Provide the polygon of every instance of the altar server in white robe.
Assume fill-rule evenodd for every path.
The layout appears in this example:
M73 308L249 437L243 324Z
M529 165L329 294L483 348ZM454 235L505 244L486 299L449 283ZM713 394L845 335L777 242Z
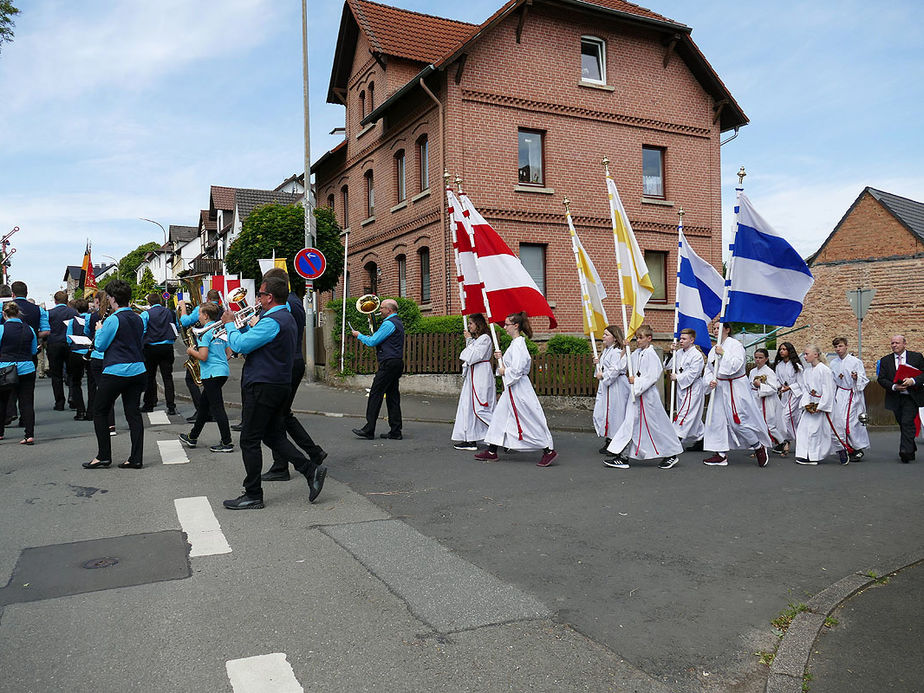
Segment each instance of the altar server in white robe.
M477 442L484 439L492 417L496 401L495 376L490 362L493 350L493 346L487 323L483 315L479 313L468 316L467 329L470 336L465 347L459 357L462 362L463 385L460 395L451 440L456 441L454 448L460 450L478 450Z
M593 413L593 423L597 435L605 439L603 446L598 452L609 455L607 447L625 418L630 386L627 377L627 361L624 350L624 340L621 327L610 325L604 330L602 338L604 349L596 363L595 375L599 382Z
M662 402L659 386L663 379L664 370L660 358L651 345L654 333L649 325L643 324L637 328L635 335L637 345L630 357L628 379L635 400L630 399L623 424L614 436L607 449L616 456L603 461L605 466L624 469L628 467L628 458L643 460L661 458L659 469L670 469L678 463L678 455L683 451Z
M767 448L771 442L759 408L746 375L746 353L742 344L730 336L730 326L726 323L717 323L717 343L710 351L705 368L704 379L712 391L706 418L706 428L704 438L704 448L715 453L703 463L710 466L727 466L727 452L732 449L752 449L760 467L765 467L768 461Z
M803 370L803 365L793 344L789 342L784 342L779 345L773 365L780 387L781 413L781 422L784 441L775 447L774 451L782 455L786 454L795 442L798 423L802 413L800 403L803 392L802 384Z
M837 387L835 402L834 419L836 428L852 449L850 459L856 461L864 456L864 450L871 445L867 429L860 421L860 415L866 412L865 389L869 382L863 362L857 357L847 352L848 344L846 337L836 337L832 342L836 355L829 363Z
M803 394L800 402L803 412L799 422L796 438L796 460L799 465L816 465L832 452L837 451L841 464L847 465L849 461L848 453L839 434L836 429L833 418L836 387L834 377L819 349L815 344L808 344L804 350L805 368L803 376Z
M749 377L753 390L758 399L761 411L771 442L777 445L784 441L781 419L781 405L778 395L779 383L775 373L769 364L769 352L763 348L757 348L755 352L755 367L750 370Z
M665 367L677 384L677 405L673 425L675 432L683 446L690 450L702 450L705 426L703 420L705 389L702 377L706 358L695 343L696 331L690 328L686 328L680 331L679 346ZM674 359L678 360L676 374L673 370Z
M522 312L508 315L503 326L512 340L505 353L494 352L498 362L497 375L503 378L504 391L499 398L485 438L488 448L474 456L481 461L498 460L497 449L501 447L513 450L542 450L544 454L536 466L545 467L551 466L559 456L553 448L553 441L541 405L529 379L531 359L524 337L532 337L532 332L527 315Z

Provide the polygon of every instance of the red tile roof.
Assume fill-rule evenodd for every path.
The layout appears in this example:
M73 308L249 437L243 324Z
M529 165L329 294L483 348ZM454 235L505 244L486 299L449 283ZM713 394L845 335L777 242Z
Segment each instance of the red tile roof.
M234 210L235 196L235 189L230 187L218 186L212 185L210 191L210 203L213 209L230 210Z

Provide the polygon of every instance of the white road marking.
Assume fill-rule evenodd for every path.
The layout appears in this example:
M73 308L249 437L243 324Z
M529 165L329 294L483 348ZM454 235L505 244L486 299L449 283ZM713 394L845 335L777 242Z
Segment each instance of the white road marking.
M191 547L190 557L229 553L232 551L222 532L218 521L206 497L176 498L174 502L179 521L183 530L186 534Z
M293 670L284 653L275 653L227 661L226 670L234 693L303 693L304 690L296 678Z
M182 444L179 440L158 440L157 443L163 464L184 464L189 462L188 458Z
M165 411L161 410L156 410L156 411L147 413L148 421L149 425L161 425L171 423Z

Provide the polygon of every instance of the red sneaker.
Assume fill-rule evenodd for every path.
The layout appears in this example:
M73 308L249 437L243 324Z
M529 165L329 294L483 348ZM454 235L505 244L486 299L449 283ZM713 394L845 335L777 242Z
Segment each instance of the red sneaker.
M544 454L539 462L537 462L537 466L542 467L549 467L554 463L558 456L557 451L551 450Z
M494 461L498 460L498 456L496 453L485 450L473 456L476 460L485 461Z
M710 457L703 460L703 463L710 466L727 466L727 456L720 455L719 453L715 453L714 455Z
M768 462L768 457L767 448L762 445L755 450L755 454L758 464L758 466L762 468L767 466Z

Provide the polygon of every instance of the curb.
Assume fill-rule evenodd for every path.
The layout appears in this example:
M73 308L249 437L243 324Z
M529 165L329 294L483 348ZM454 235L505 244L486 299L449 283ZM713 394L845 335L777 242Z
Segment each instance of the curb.
M806 609L794 617L789 627L780 639L765 688L765 693L801 693L803 689L803 678L811 656L814 644L828 616L849 598L885 577L892 576L901 571L924 561L920 551L901 555L869 570L851 573L814 596L805 603ZM870 577L869 572L880 576L875 578Z

